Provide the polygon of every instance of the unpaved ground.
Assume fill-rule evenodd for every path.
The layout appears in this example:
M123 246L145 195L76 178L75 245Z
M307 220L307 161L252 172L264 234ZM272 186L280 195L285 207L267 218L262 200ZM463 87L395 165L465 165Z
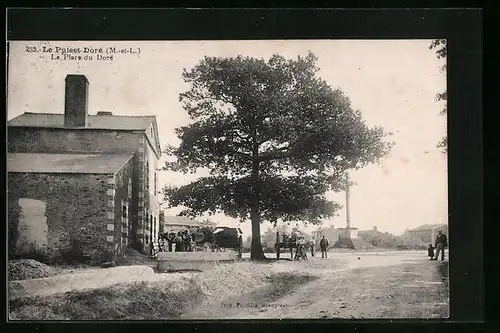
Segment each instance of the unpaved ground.
M318 318L419 318L448 317L448 293L446 276L448 267L441 262L429 261L423 251L391 252L386 251L377 253L356 252L330 253L328 259L312 258L307 262L285 261L264 264L247 262L226 265L200 273L155 274L149 265L109 268L105 269L80 270L78 274L70 274L43 279L9 282L14 317L28 319L50 318L55 319L117 319L121 318L150 319L181 318L185 319ZM71 300L71 309L66 309L67 300ZM142 312L133 309L144 307ZM35 307L38 314L33 316Z
M217 300L208 305L200 307L184 315L183 318L198 319L223 319L311 318L448 318L448 287L446 278L442 279L447 274L447 263L429 261L419 252L386 253L354 253L339 255L330 255L329 259L314 258L307 263L295 262L281 262L274 264L273 271L284 273L295 273L288 276L288 281L275 280L251 292L224 300Z
M9 298L12 299L29 296L44 296L64 293L71 291L77 291L90 290L109 287L118 284L141 282L168 281L173 281L188 277L194 273L156 274L151 267L145 266L126 266L103 269L87 269L76 273L68 274L63 274L44 278L16 281L9 281Z

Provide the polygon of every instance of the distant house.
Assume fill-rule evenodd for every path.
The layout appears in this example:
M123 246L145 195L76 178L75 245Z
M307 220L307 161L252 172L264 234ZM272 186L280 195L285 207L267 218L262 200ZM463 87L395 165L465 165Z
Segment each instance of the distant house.
M348 236L353 240L358 238L358 232L359 234L358 228L349 227L349 229L345 228L335 228L335 226L331 226L328 228L319 228L311 233L312 237L318 240L322 238L323 235L328 239L330 243L337 241L339 237L343 238L347 238Z
M448 224L425 224L416 228L408 230L408 234L411 240L411 241L426 244L434 243L436 237L438 232L441 231L446 234L448 234Z
M317 241L319 241L324 235L326 239L328 239L331 244L337 240L342 233L342 231L338 229L336 229L333 225L328 228L319 228L315 231L312 232L311 235Z
M55 255L76 248L95 262L121 257L126 247L147 248L147 244L157 239L159 230L158 165L161 154L156 116L118 116L106 111L88 114L89 83L85 75L68 75L66 79L64 113L25 113L8 121L8 206L10 254L21 254L31 248L41 248Z
M185 229L193 227L197 227L203 225L203 222L197 220L189 217L183 216L164 216L164 229L166 232L175 231L182 229Z

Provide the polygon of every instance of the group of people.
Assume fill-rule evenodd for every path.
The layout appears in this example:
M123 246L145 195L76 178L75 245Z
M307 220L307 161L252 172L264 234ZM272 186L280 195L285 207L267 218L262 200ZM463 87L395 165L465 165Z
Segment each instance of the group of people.
M182 230L182 231L167 233L169 234L160 235L158 243L158 252L193 252L193 237L189 230ZM153 242L150 245L151 249L153 246Z
M439 255L441 254L441 261L445 260L444 259L444 255L445 249L447 246L447 239L446 235L441 232L443 231L438 231L438 234L435 241L435 247L431 244L429 244L428 251L428 255L430 258L430 260L438 260Z
M302 258L307 260L307 248L309 247L312 258L315 256L315 250L316 244L314 236L308 243L303 236L299 236L292 234L289 241L295 242L296 248L296 254L295 258L299 259ZM319 244L323 259L328 257L329 242L323 234ZM284 235L285 241L286 241L287 236Z
M329 242L327 238L323 235L320 241L320 249L322 253L322 258L328 258L328 254ZM315 257L315 249L316 243L314 237L313 237L310 242L310 244L311 256Z

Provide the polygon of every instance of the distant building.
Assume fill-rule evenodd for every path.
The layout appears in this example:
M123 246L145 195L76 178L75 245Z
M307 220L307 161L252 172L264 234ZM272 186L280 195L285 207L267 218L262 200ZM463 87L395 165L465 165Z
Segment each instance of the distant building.
M315 238L315 240L319 240L324 236L326 237L325 238L329 240L329 242L333 244L339 237L341 235L341 231L340 230L335 228L333 225L328 228L319 228L311 233L311 236Z
M164 228L165 232L175 232L179 230L187 229L195 227L203 226L203 222L197 220L189 217L183 216L164 216Z
M348 238L348 235L353 240L358 238L358 228L335 228L335 226L331 226L328 228L319 228L311 233L312 237L316 239L321 239L323 235L331 242L335 242L340 238Z
M358 237L364 239L370 239L372 238L380 235L383 234L383 233L379 231L377 226L375 226L370 230L359 230L358 233Z
M424 244L429 244L434 242L439 231L441 231L446 234L448 234L448 224L425 224L418 227L407 231L411 241Z
M127 246L143 249L157 238L159 230L158 165L161 154L156 116L118 116L102 111L94 115L88 114L89 83L85 75L67 75L66 80L64 114L44 113L24 113L8 122L8 206L10 251L19 254L30 248L41 248L55 255L77 247L94 261L120 257Z

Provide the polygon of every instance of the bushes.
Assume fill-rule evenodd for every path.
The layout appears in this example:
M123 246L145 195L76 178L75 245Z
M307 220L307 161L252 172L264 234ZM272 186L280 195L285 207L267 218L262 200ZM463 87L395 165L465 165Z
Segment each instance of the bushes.
M56 260L61 263L80 264L89 264L100 260L97 258L92 259L89 255L83 253L82 248L82 244L80 240L75 238L71 239L69 247L65 249L59 248L60 256ZM97 252L101 252L104 257L104 251L95 251ZM101 258L101 261L105 259Z
M34 260L41 263L50 264L54 263L54 259L47 249L40 248L35 245L37 244L31 244L31 248L23 253L16 253L15 250L9 250L8 255L9 260L22 260L20 259Z

